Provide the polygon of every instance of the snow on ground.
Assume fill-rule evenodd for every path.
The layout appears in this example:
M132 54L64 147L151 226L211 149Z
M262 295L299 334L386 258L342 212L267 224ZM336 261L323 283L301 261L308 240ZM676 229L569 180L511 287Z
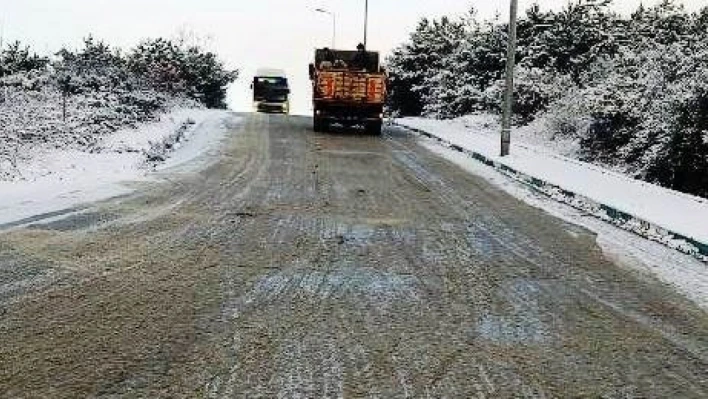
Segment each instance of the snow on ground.
M577 143L570 141L553 141L534 127L515 130L512 134L511 156L503 158L499 156L500 146L500 130L497 116L477 115L453 120L434 120L422 118L404 118L396 121L399 125L424 131L453 145L475 152L527 175L534 177L599 203L604 204L652 224L708 245L708 200L678 192L634 179L601 167L570 158L577 150Z
M597 241L606 256L617 264L656 278L669 285L708 312L708 269L705 264L691 256L673 250L659 243L650 241L602 221L592 216L544 196L517 182L510 179L501 173L480 163L461 152L442 146L437 142L430 139L421 139L422 144L432 151L457 164L471 173L480 176L501 189L531 205L544 210L554 216L573 224L582 226L597 234Z
M150 172L155 169L162 170L179 166L189 169L199 166L195 161L200 155L214 147L226 134L225 120L230 114L225 111L190 109L179 109L163 116L159 122L147 124L135 129L125 129L105 138L101 145L100 152L91 153L74 150L44 150L21 168L24 181L0 182L0 225L25 219L33 216L72 208L83 204L126 194L132 191L125 183L152 179ZM164 146L165 141L183 126L185 126L180 142L171 144L173 151L167 153L165 162L154 164L147 162L146 153L156 146Z

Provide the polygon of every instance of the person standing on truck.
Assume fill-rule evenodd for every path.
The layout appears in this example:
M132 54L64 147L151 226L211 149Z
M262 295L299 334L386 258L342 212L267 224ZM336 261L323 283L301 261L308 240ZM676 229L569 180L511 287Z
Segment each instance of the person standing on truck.
M355 69L368 70L370 65L370 58L364 44L360 43L357 47L358 51L353 60L352 65Z

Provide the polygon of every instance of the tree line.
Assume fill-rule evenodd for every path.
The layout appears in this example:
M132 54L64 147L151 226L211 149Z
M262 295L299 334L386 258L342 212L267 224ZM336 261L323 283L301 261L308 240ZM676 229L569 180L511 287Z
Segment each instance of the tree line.
M612 0L592 1L575 0L559 11L544 11L537 5L530 7L519 22L514 114L518 125L542 121L545 130L552 135L577 138L581 148L579 156L586 161L603 164L642 179L692 194L708 197L708 6L695 13L687 12L683 6L671 0L665 0L653 7L641 6L628 17L612 12ZM391 77L390 109L399 115L450 118L478 112L500 112L509 25L496 19L482 21L473 9L464 16L422 20L406 42L394 51L387 61Z
M32 52L29 46L16 42L10 44L0 51L0 85L21 85L30 90L50 85L66 93L72 94L91 91L134 92L141 90L154 90L165 94L185 96L195 100L209 108L226 108L226 89L238 76L238 70L229 70L215 54L199 47L161 38L146 40L126 53L90 36L83 40L83 46L76 50L63 48L51 59ZM8 79L14 75L20 75L26 79Z

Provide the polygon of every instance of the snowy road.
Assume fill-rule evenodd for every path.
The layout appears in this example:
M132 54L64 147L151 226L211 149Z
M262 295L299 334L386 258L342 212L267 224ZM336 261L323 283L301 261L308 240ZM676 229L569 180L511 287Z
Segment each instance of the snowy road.
M133 195L96 205L68 218L0 232L0 397L29 398L41 397L354 398L656 397L707 398L708 394L708 314L655 279L621 268L605 259L592 234L527 205L419 145L415 138L393 130L378 138L347 133L314 134L309 118L253 115L234 125L218 161L199 173L165 172L165 182L148 182Z

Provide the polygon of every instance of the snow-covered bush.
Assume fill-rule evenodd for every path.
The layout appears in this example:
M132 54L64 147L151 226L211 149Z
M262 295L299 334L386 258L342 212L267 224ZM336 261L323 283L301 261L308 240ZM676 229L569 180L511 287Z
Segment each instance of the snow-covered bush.
M587 79L587 87L575 90L557 101L544 116L555 134L580 136L583 159L610 165L643 179L682 191L708 197L706 178L708 171L708 124L706 120L708 84L708 48L704 42L696 42L694 46L685 46L678 43L664 45L655 43L648 47L623 50L617 57L594 65L589 72L593 79Z
M550 104L568 95L569 89L576 87L569 75L539 69L520 66L515 74L513 114L517 123L528 123L534 120L539 113L546 110ZM491 84L485 92L484 99L479 110L491 110L495 112L500 112L505 88L505 82L502 78Z
M180 125L174 132L160 141L150 143L150 148L144 152L145 159L148 165L154 165L166 160L169 152L176 148L185 138L187 131L197 123L192 119L188 119Z
M31 52L29 46L24 46L19 42L14 42L4 49L0 49L0 78L10 75L44 69L48 63L48 59L39 56Z
M462 40L457 41L458 48L440 61L441 67L430 71L423 83L427 90L417 90L422 93L423 113L427 115L443 118L450 118L489 108L497 93L491 85L502 77L502 72L505 65L506 37L499 24L492 22L479 23L476 19L476 14L473 9L461 24L466 31Z
M189 97L199 101L209 108L225 108L226 88L237 78L238 72L225 69L223 64L213 53L203 51L199 47L180 45L164 39L143 41L128 57L127 62L131 71L147 78L147 80L155 89L172 93L183 93Z
M643 174L647 179L681 191L692 193L708 198L708 47L705 47L702 54L695 55L700 61L695 65L695 69L680 77L676 83L669 89L670 102L667 106L670 116L666 137L658 135L651 152L652 158L643 160L647 166Z
M447 59L458 47L465 34L463 21L454 21L444 17L438 20L423 19L411 35L409 42L393 52L388 61L388 65L390 77L390 93L389 100L393 111L403 115L419 115L423 110L424 103L423 99L429 96L432 85L426 81L433 79L437 72L443 70L448 63Z

